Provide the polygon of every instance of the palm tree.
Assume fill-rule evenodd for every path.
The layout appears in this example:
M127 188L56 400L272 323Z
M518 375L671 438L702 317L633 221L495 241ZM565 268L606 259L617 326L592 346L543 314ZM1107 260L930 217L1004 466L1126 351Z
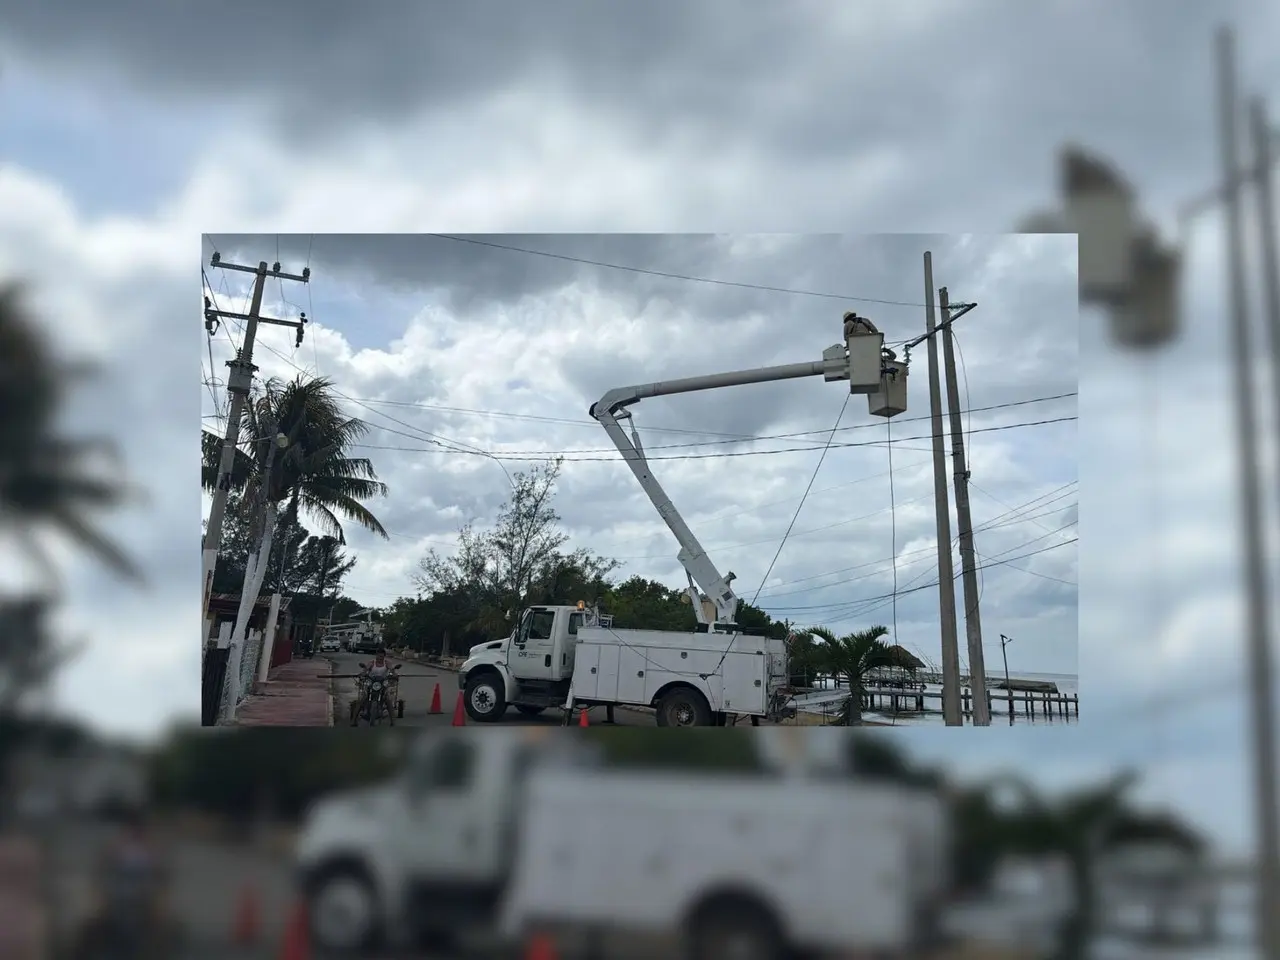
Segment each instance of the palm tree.
M303 510L341 544L346 542L341 519L353 521L387 539L388 535L382 524L361 501L386 494L386 485L378 481L370 460L347 456L347 448L367 432L367 424L343 414L328 379L298 377L291 381L269 379L245 407L241 430L245 438L233 464L231 486L257 505L252 549L231 642L242 645L252 609L265 577L279 506L284 503L287 516L295 520ZM202 434L202 483L207 491L215 487L222 439L206 431Z
M0 284L0 517L0 529L19 538L33 560L54 580L53 567L35 535L48 528L67 535L117 573L140 583L142 575L134 563L89 521L89 513L118 505L126 494L113 458L104 462L101 457L113 451L101 440L71 439L58 434L56 420L61 411L68 377L75 372L59 362L25 305L20 284Z
M883 639L889 632L886 626L874 626L868 629L836 638L826 631L821 655L823 666L838 679L842 677L849 683L850 695L842 706L840 721L843 725L862 725L862 694L864 677L873 670L893 664L893 652Z

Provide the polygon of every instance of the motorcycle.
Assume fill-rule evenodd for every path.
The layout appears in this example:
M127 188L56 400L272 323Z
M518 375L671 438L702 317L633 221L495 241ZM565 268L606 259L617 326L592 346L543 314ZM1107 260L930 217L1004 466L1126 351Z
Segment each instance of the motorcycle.
M78 932L71 956L76 960L167 960L178 953L178 931L165 914L160 897L145 869L117 868L103 885L100 909L83 924Z
M394 720L388 708L388 700L395 706L395 717L403 718L405 703L398 695L399 672L401 665L394 665L385 678L372 678L367 675L367 665L360 664L362 672L357 678L358 699L352 701L349 708L354 721L364 720L370 726L380 725L384 719L390 724L394 725Z

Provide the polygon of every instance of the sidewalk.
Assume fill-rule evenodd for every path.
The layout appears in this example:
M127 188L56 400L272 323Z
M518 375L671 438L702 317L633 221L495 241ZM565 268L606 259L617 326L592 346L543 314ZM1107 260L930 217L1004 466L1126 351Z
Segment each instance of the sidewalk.
M332 661L318 658L292 660L271 670L266 683L258 685L256 692L246 697L237 709L234 724L240 726L332 727L333 706L330 691L330 675L333 669Z

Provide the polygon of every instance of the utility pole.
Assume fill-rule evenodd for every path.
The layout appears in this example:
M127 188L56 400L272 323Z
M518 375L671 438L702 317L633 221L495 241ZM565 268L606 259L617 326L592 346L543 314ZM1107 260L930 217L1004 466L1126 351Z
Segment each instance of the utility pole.
M1010 727L1014 724L1014 708L1011 684L1008 665L1006 648L1008 644L1012 642L1012 639L1002 634L1000 635L1001 645L1001 649L1005 672L1009 720Z
M1229 308L1235 379L1234 387L1241 487L1241 518L1245 543L1246 616L1245 637L1251 686L1250 709L1255 757L1255 811L1258 847L1256 896L1257 928L1261 956L1267 960L1280 960L1280 833L1277 829L1277 798L1274 723L1271 684L1268 589L1264 550L1256 420L1245 270L1245 250L1239 169L1238 115L1241 107L1237 89L1234 37L1230 28L1222 27L1216 35L1222 175L1226 196L1226 234Z
M202 651L209 638L208 612L214 574L221 543L221 532L239 437L240 423L257 367L252 362L258 322L297 328L297 344L301 345L306 317L303 313L298 321L288 321L260 316L261 301L267 276L307 283L310 277L310 269L305 267L301 275L282 273L278 262L269 270L266 262L262 261L255 267L223 262L219 253L215 252L211 259L211 266L255 275L249 313L243 314L214 309L209 297L205 299L205 329L212 334L220 317L245 320L244 340L235 358L227 363L229 369L228 388L230 399L227 424L213 499L203 542L202 573Z
M926 332L932 430L940 609L943 715L946 726L962 726L954 575L952 562L948 495L947 491L942 409L939 379L939 364L931 251L925 251L924 256L926 307Z
M1251 645L1250 653L1254 687L1258 793L1258 805L1265 813L1265 824L1260 820L1260 885L1267 894L1263 909L1267 910L1271 924L1266 941L1269 959L1280 955L1280 846L1280 790L1277 785L1274 688L1270 681L1274 674L1270 650L1265 642ZM1263 266L1264 300L1272 357L1272 382L1277 409L1280 413L1280 255L1276 207L1272 179L1272 166L1276 158L1273 146L1274 129L1270 125L1265 102L1256 97L1251 106L1252 137L1256 154L1258 219Z
M942 287L939 292L942 327L941 331L952 449L954 486L965 611L965 621L970 681L973 693L973 725L989 727L991 720L988 702L974 545L968 486L969 474L966 462L951 322L951 312L947 287Z

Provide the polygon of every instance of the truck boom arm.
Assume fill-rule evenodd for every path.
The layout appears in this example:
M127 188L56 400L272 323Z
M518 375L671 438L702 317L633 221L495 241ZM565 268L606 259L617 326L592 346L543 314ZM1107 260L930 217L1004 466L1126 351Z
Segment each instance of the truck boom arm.
M750 369L622 387L611 390L589 408L589 414L601 423L680 546L678 557L690 581L690 595L698 621L707 624L695 584L702 589L715 605L717 623L734 624L740 600L730 586L733 574L722 576L651 471L637 437L629 437L618 421L631 417L626 408L646 398L694 392L704 390L822 375L828 381L849 380L853 393L870 393L879 386L881 375L879 354L884 337L872 328L876 340L874 377L859 368L851 377L850 353L845 344L837 344L824 350L823 360ZM852 335L846 319L846 337Z

